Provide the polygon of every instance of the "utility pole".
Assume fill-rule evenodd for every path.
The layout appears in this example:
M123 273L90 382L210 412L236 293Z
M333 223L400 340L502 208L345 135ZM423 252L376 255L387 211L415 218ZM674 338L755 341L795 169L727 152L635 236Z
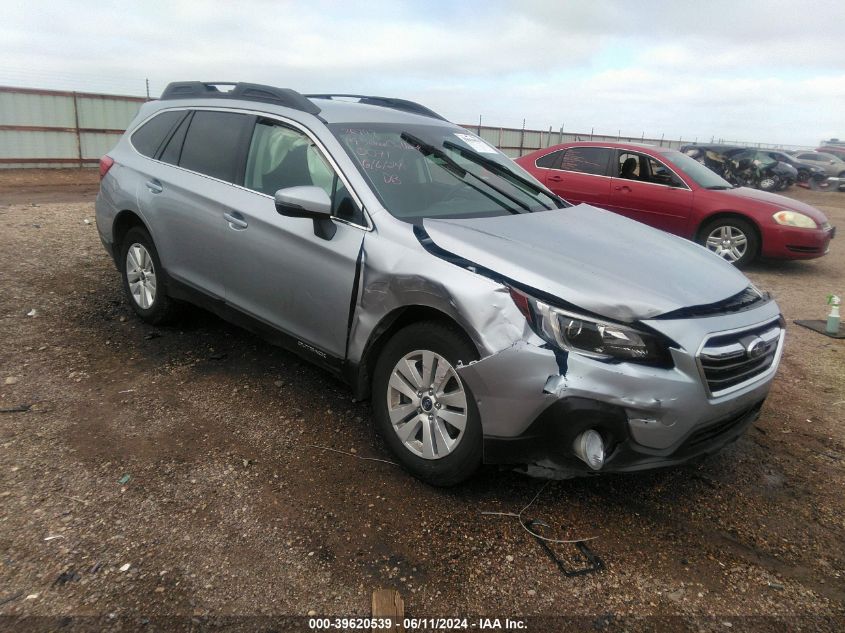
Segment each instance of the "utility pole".
M149 80L147 77L145 81L146 85L146 96L147 100L150 100L150 89Z

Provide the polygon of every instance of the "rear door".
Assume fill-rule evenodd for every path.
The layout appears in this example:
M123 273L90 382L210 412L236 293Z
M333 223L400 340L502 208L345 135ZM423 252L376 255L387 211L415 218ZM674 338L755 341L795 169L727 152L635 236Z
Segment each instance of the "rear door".
M304 129L272 119L259 119L251 135L243 183L228 211L236 222L229 222L225 230L225 245L220 254L224 267L227 303L298 340L297 344L326 361L326 355L339 359L345 358L348 327L357 262L368 223L360 204L325 152ZM275 208L274 195L277 190L295 186L319 186L332 198L335 233L329 239L316 234L314 220L280 215Z
M610 204L610 180L608 170L613 153L612 149L599 147L571 147L561 152L555 165L546 171L544 184L555 193L574 204L584 203L605 208Z
M144 185L139 193L140 204L155 230L154 238L164 267L172 278L222 300L224 289L221 260L226 228L224 214L235 200L237 189L234 183L240 181L243 161L254 117L243 114L213 110L197 110L181 121L159 153L157 161L150 161Z
M669 166L657 159L643 153L626 150L616 150L615 175L611 180L611 210L654 227L686 237L694 194Z

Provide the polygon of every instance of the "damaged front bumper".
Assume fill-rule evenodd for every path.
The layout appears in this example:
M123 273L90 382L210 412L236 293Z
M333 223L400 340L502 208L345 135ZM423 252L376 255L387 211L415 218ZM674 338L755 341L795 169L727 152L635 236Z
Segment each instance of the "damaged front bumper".
M767 395L782 352L783 329L778 339L773 361L768 369L726 395L714 397L708 391L697 356L705 340L719 333L740 331L780 319L779 311L774 301L745 312L706 318L670 320L655 319L643 322L679 344L671 349L674 367L662 368L623 362L609 363L572 353L563 358L538 337L530 336L501 351L456 369L476 400L484 433L484 457L486 462L525 465L531 473L562 477L595 473L573 453L573 441L585 430L596 429L604 440L606 458L600 472L623 472L674 465L717 451L740 436L757 417Z

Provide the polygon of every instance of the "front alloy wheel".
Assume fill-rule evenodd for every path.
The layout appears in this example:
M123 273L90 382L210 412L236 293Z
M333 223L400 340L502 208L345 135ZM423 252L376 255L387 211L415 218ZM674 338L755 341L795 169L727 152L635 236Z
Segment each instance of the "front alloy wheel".
M772 175L770 176L764 176L760 179L759 184L759 189L766 191L773 191L777 189L780 184L780 179L776 176Z
M454 450L462 439L467 419L467 398L465 390L452 365L441 355L429 350L415 350L406 355L397 362L391 374L387 391L387 406L393 430L408 451L421 458L431 460L443 458Z
M748 246L748 238L740 229L734 226L724 225L713 230L708 236L706 242L707 248L728 261L734 263L740 260L746 253Z
M468 363L478 359L478 352L467 336L454 325L443 321L424 321L408 325L393 335L380 352L372 375L373 413L379 432L404 467L417 477L433 485L450 486L466 480L477 470L482 461L483 437L480 417L476 403L457 371L461 362Z
M760 239L754 226L747 220L737 217L721 217L711 221L701 228L698 234L697 241L706 248L735 266L741 268L748 264L757 256L760 249Z

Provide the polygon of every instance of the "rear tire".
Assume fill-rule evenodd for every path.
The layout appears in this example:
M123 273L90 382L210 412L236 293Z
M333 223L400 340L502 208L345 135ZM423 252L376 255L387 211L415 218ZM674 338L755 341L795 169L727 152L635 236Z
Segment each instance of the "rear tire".
M378 430L404 467L416 477L434 486L452 486L464 481L473 475L482 462L482 431L480 417L473 397L455 370L459 362L467 363L479 358L476 349L457 329L437 320L409 325L395 334L382 350L375 367L372 384L372 405Z
M697 242L738 268L743 268L753 261L758 255L760 247L760 240L756 229L749 221L735 217L723 217L710 221L699 230Z
M167 294L165 275L156 249L152 239L143 227L133 227L126 234L121 244L119 263L126 297L129 304L141 319L151 324L162 325L174 319L178 311L178 306Z

